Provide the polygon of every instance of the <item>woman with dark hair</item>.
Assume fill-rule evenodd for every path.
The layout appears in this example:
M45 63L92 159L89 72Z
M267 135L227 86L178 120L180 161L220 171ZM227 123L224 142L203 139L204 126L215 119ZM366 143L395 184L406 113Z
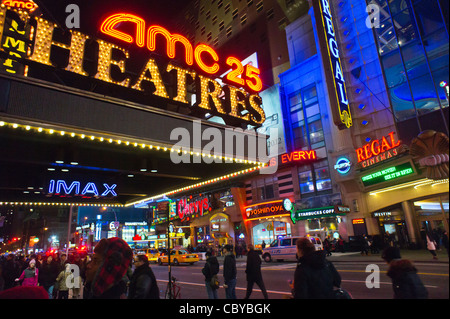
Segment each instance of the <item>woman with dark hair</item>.
M340 287L341 282L341 278L339 274L332 263L326 260L326 251L316 251L314 246L308 238L301 238L297 240L297 250L298 264L294 274L293 291L293 295L294 299L333 299L337 298L333 287Z

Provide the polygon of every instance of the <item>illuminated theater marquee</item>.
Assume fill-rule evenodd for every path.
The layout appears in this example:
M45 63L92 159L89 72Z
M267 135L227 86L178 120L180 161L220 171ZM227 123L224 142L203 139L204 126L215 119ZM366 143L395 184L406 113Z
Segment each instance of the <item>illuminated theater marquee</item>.
M131 59L129 50L106 41L94 39L87 35L72 30L66 43L61 43L54 31L59 28L53 23L42 18L31 18L26 14L18 14L2 6L0 10L0 39L2 44L8 44L0 46L0 63L8 73L22 73L14 66L26 60L54 68L54 49L65 51L68 56L66 65L57 67L81 76L88 77L148 94L147 90L152 90L152 96L178 102L190 107L194 114L209 113L223 118L226 124L239 126L243 123L259 127L265 120L265 114L261 106L263 101L257 92L262 91L262 83L259 76L260 70L250 65L243 66L237 58L229 57L222 59L214 49L205 44L199 44L195 47L184 37L178 34L173 34L161 26L153 25L147 27L145 21L140 17L125 13L111 15L102 22L100 30L104 35L128 44L135 43L137 47L148 49L150 56L140 74L134 76L128 71L127 66ZM166 41L166 52L169 59L184 57L185 68L171 61L164 67L158 64L152 55L161 41ZM98 44L97 69L95 74L89 74L84 65L87 45L92 45L92 41ZM221 64L232 70L227 76L227 81L235 86L223 85L211 78L220 74ZM171 97L163 78L167 73L176 74L173 93ZM188 100L188 82L195 83L196 103L191 106ZM120 23L128 23L135 26L136 33L131 35L119 30ZM31 34L32 41L24 40L24 34ZM152 84L154 88L149 89L148 84ZM3 58L5 53L11 58Z

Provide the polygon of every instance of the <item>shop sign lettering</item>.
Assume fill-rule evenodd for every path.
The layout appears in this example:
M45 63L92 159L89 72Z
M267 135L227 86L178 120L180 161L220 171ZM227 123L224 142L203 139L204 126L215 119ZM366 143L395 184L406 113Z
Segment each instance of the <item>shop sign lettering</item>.
M373 141L364 145L363 147L356 149L356 151L358 162L364 168L393 157L399 154L398 148L401 144L401 142L397 140L394 135L396 133L392 132L389 135L380 139L373 140Z
M248 219L258 218L277 215L284 214L288 214L289 212L285 210L282 199L274 202L262 203L246 207L245 210L245 217Z
M181 220L188 219L196 215L203 216L207 211L211 210L208 197L207 196L194 199L189 199L185 197L179 200L177 212L178 212L178 216Z
M333 18L330 7L330 0L320 0L312 2L316 8L318 21L322 21L321 29L324 29L321 32L320 38L324 38L323 43L323 59L326 64L327 72L332 82L329 88L330 98L333 97L333 103L337 107L332 109L334 122L338 127L340 129L350 128L353 124L348 97L347 96L346 85L340 57L339 47L336 38L335 25L334 27Z

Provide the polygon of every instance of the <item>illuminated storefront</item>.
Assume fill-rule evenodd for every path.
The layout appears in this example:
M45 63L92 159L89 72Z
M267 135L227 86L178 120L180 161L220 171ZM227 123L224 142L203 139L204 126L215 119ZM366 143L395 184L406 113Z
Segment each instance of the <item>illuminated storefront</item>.
M379 235L385 244L394 242L403 247L425 247L425 233L448 231L448 139L444 134L433 131L426 131L419 135L408 148L409 151L396 154L379 162L374 163L369 166L363 164L358 171L357 176L360 186L364 193L364 199L369 215L365 215L368 225L369 234ZM355 150L358 155L362 154L360 150ZM363 159L366 163L372 159ZM378 156L372 152L371 157Z
M346 222L347 218L345 217L350 211L349 207L338 205L333 206L323 207L318 208L294 210L291 215L291 219L294 223L303 222L305 234L322 238L322 240L326 238L338 239L341 235L341 233L346 234Z
M268 245L274 240L280 236L291 236L293 231L292 226L292 222L290 219L290 211L286 210L283 199L255 204L245 207L244 220L245 225L251 238L248 243L252 243L256 248L261 249L261 245L264 243Z

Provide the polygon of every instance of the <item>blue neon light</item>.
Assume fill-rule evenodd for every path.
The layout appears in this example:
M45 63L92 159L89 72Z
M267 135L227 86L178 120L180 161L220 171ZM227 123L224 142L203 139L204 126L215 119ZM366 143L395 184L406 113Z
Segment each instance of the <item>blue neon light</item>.
M91 182L87 183L81 192L80 191L81 187L81 183L78 181L74 181L69 185L63 180L50 180L48 191L49 194L59 194L57 195L63 194L68 195L70 194L86 196L100 196L104 197L110 194L115 197L118 196L114 189L118 186L115 184L109 185L105 183L102 184L105 189L101 195L100 195L97 187L95 183Z

